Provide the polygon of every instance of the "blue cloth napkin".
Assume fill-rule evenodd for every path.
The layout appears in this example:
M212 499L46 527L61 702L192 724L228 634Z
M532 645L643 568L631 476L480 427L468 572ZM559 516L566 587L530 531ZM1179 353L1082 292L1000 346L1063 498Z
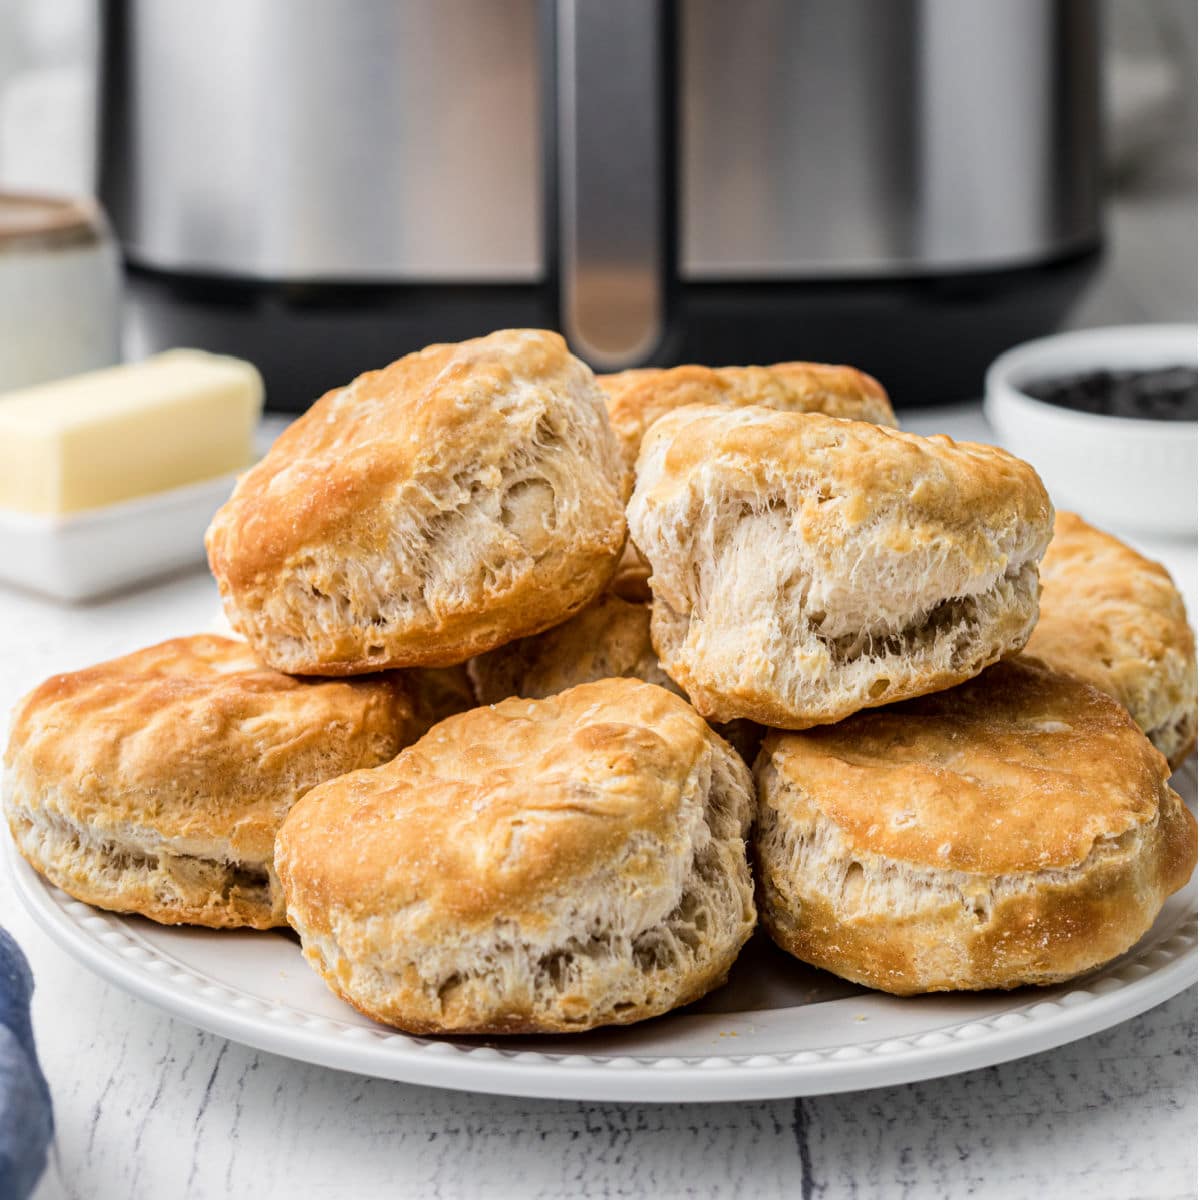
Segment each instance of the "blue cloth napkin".
M30 1017L30 1002L34 981L26 957L8 933L0 927L0 1200L23 1200L31 1194L46 1165L47 1151L54 1131L49 1088L37 1060Z

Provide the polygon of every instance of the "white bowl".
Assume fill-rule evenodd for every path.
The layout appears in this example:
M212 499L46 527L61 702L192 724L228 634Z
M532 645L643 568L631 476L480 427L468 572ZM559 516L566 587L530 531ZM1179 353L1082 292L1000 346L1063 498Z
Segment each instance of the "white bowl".
M1102 527L1173 536L1194 536L1197 530L1197 423L1193 422L1134 419L1084 413L1046 403L1025 394L1021 387L1030 381L1098 369L1123 370L1197 364L1197 327L1165 324L1094 329L1057 335L1025 343L1001 355L989 368L986 378L985 414L1001 444L1037 468L1056 507L1076 510Z

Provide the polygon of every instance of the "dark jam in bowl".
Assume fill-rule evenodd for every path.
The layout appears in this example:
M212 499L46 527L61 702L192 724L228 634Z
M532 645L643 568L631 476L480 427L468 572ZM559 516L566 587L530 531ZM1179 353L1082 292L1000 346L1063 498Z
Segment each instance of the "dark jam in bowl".
M1197 418L1197 369L1189 365L1151 369L1109 370L1104 369L1029 381L1019 386L1025 394L1052 405L1092 414L1141 419L1185 421L1195 422Z

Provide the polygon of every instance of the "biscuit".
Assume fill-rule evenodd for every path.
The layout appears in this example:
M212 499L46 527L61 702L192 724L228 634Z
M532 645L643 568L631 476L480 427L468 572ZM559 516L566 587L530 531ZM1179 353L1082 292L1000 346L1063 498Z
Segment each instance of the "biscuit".
M662 670L651 640L649 606L644 603L632 603L608 593L563 624L538 635L512 643L470 661L468 669L479 704L492 704L511 696L532 699L546 698L580 684L616 677L636 678L663 687L683 697L682 689ZM750 721L737 720L717 727L717 731L748 761L752 761L762 739L762 728Z
M627 678L582 685L546 700L508 700L447 719L384 767L352 774L313 790L289 813L276 842L276 861L291 923L299 931L306 957L334 991L367 1015L414 1033L564 1032L637 1021L688 1003L721 983L754 925L753 895L745 842L754 801L748 768L685 702L663 689Z
M563 624L533 637L518 640L472 660L466 665L479 704L492 704L511 696L533 699L547 698L582 683L617 677L637 678L683 695L679 688L661 668L650 637L650 611L647 605L628 602L608 593Z
M617 448L594 376L555 333L509 329L463 343L430 346L327 394L282 434L266 457L243 477L208 529L206 545L229 619L267 664L292 673L344 675L397 667L447 666L564 620L602 591L616 568L625 536Z
M1165 569L1111 536L1092 527L1075 514L1059 512L1056 517L1054 536L1040 566L1042 589L1039 620L1025 650L1056 669L1091 683L1123 704L1149 738L1175 768L1182 764L1195 743L1197 728L1196 643L1182 599Z
M1042 483L1029 465L993 447L922 437L864 423L750 407L734 410L698 406L673 412L656 423L642 446L636 490L627 511L632 538L653 569L652 637L663 666L705 717L725 721L742 716L779 729L835 722L857 710L952 686L1023 647L1037 618L1037 564L1051 535L1052 509Z
M836 726L799 733L769 733L757 762L758 822L755 837L761 919L775 941L798 958L860 984L897 994L1055 984L1105 963L1131 947L1147 931L1168 896L1186 884L1196 863L1196 822L1167 781L1167 766L1120 705L1102 692L1031 659L1017 658L998 665L960 688L855 716Z
M639 368L596 378L604 391L611 424L617 434L624 472L621 492L627 502L633 491L637 456L645 433L658 418L677 408L696 403L741 407L754 404L785 411L812 412L892 426L897 422L886 392L874 378L852 367L790 361L767 367L708 367L689 364L669 369ZM632 543L628 543L611 586L617 594L630 601L649 601L649 567Z
M714 368L689 364L668 369L639 368L596 378L605 394L610 421L618 439L624 471L624 496L631 495L636 463L643 437L656 420L675 409L698 403L731 407L754 405L785 411L823 414L895 427L896 418L885 389L872 377L852 367L802 362L788 362L767 366L738 366Z
M287 923L273 865L273 839L287 811L308 788L344 772L377 765L394 756L417 732L405 688L396 675L351 681L302 681L262 668L244 643L212 634L174 639L91 668L53 677L29 694L16 709L6 756L5 812L18 850L38 872L78 900L109 910L138 913L164 924L267 928Z

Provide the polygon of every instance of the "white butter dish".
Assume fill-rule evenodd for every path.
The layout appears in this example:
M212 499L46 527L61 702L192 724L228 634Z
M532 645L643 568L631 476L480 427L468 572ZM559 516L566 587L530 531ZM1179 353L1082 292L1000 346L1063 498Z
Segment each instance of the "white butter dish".
M203 535L214 514L231 493L238 473L230 473L214 478L68 515L43 515L0 510L0 580L71 602L91 599L205 561Z

